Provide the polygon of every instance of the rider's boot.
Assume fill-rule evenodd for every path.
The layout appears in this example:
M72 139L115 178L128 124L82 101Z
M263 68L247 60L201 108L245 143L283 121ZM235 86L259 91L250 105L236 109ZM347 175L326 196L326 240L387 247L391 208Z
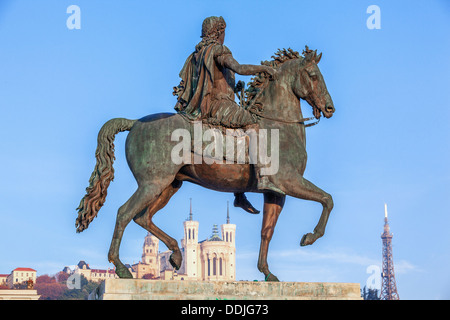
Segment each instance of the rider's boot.
M250 202L249 202L244 193L237 193L233 194L235 195L234 205L235 207L239 207L250 213L255 214L261 213L260 212L260 211L254 208Z

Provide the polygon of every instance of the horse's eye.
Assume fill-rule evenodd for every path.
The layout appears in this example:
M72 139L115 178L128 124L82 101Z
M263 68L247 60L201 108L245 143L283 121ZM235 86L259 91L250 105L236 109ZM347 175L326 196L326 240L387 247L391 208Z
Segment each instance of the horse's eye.
M317 80L317 75L315 74L310 74L310 78L313 80Z

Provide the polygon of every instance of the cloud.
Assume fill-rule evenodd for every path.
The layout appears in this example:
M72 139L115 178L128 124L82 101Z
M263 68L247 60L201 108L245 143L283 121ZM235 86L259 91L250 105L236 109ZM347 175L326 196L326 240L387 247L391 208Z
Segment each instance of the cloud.
M380 260L371 258L366 256L349 251L351 250L340 248L340 249L321 251L312 251L307 248L297 248L292 250L285 250L270 252L269 257L271 259L283 259L285 263L294 262L308 263L313 262L329 262L350 264L354 264L363 266L376 265L380 264ZM255 253L245 252L237 255L237 259L246 259L255 257Z
M369 266L376 266L381 269L381 258L373 258L362 253L358 253L348 248L326 249L317 250L306 247L289 250L281 250L270 252L268 256L268 261L270 270L277 274L280 280L284 281L341 282L360 282L364 285L371 273L367 270ZM260 274L256 267L256 263L258 258L258 254L254 252L243 252L236 255L238 276L246 279L261 278ZM411 263L405 260L401 260L395 263L395 267L396 273L402 274L419 271L419 269Z
M396 274L406 274L412 272L424 272L424 271L416 266L405 260L401 260L397 261L394 261L394 269Z
M279 257L288 258L290 256L295 260L321 261L325 261L337 263L354 264L364 266L375 264L379 264L379 260L377 260L358 254L343 249L339 249L331 251L313 251L298 249L293 249L295 250L282 251L278 253L275 253L275 256L279 255Z

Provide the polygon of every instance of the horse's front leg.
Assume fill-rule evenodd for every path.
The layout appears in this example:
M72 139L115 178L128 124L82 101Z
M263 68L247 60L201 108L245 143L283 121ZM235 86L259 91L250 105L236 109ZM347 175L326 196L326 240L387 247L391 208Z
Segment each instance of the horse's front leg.
M277 277L270 272L267 261L267 257L269 244L274 232L274 229L285 202L285 196L272 193L264 193L264 200L263 219L261 233L261 242L258 263L258 270L263 273L264 273L266 281L279 281Z
M295 186L291 186L289 189L288 195L298 198L306 200L310 200L318 202L323 205L323 209L318 223L314 229L314 233L308 233L303 236L300 242L300 246L304 246L313 244L316 240L324 235L326 227L330 213L334 206L333 201L331 195L319 188L309 181L301 177L300 184L295 184Z

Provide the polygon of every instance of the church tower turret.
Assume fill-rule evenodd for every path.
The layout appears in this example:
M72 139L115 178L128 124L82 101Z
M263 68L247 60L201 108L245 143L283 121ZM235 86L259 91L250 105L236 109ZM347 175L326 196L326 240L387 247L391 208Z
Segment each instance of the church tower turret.
M234 247L235 245L235 235L236 225L230 223L229 208L229 204L227 200L227 215L226 224L223 224L221 228L223 241L224 241L230 244Z
M142 277L144 275L149 273L156 277L159 276L159 264L158 257L159 243L159 239L154 236L149 232L148 232L144 240L143 249L142 259L142 263L141 267L138 271L138 277Z
M236 250L235 245L235 241L236 225L230 223L229 204L227 200L227 216L226 223L221 225L222 237L223 241L228 245L229 249L229 255L225 259L224 264L225 262L225 268L227 271L227 279L235 279L235 256Z
M184 268L182 269L188 277L197 277L199 273L198 268L199 263L198 262L199 253L198 246L199 248L198 239L198 234L199 222L193 220L192 203L192 199L190 199L190 210L189 217L184 223L184 255L183 260Z

